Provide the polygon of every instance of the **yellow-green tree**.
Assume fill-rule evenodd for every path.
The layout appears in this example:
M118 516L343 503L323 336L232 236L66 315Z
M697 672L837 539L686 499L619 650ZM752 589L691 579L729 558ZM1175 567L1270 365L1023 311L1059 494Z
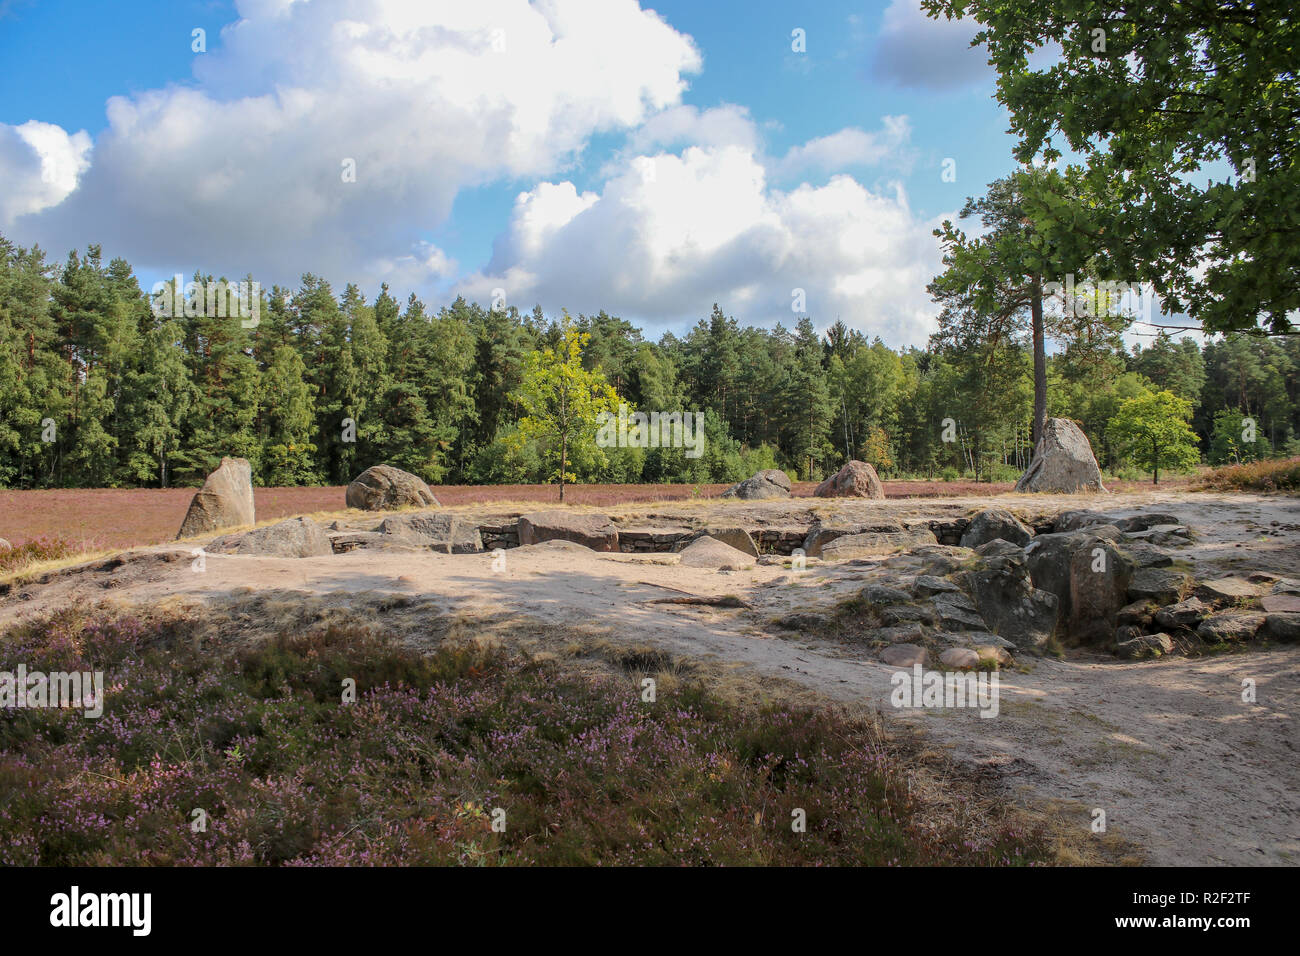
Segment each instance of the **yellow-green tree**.
M537 440L544 454L555 459L556 467L552 474L560 483L560 501L564 500L564 485L578 480L568 471L571 452L576 443L591 444L597 459L603 459L603 451L593 444L600 412L616 413L617 396L599 370L587 371L582 364L582 351L591 336L578 330L566 309L560 322L560 346L529 353L525 356L520 384L514 396L524 413L515 436L517 441Z
M1184 469L1192 467L1199 461L1198 438L1189 425L1191 403L1166 390L1153 392L1148 390L1135 397L1123 400L1110 424L1108 431L1112 438L1128 451L1135 462L1153 474L1153 484L1158 484L1159 468Z

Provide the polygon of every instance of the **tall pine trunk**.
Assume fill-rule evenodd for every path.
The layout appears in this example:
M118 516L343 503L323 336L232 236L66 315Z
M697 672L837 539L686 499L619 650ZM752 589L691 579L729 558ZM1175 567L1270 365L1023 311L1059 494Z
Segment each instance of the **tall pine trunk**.
M1034 361L1034 407L1031 440L1035 449L1043 435L1047 414L1047 379L1045 349L1045 341L1041 276L1035 274L1031 280L1031 308Z

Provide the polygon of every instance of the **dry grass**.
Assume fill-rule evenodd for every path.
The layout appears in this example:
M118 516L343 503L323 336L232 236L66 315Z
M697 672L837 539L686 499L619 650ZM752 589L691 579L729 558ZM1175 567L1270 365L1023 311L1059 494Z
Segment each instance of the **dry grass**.
M1231 491L1282 492L1293 493L1300 491L1300 456L1287 459L1264 460L1245 464L1220 467L1200 477L1194 487L1198 490Z

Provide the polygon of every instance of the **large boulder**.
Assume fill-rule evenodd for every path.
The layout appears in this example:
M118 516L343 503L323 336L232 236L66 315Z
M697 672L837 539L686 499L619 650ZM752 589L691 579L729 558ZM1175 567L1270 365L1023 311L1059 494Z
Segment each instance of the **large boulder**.
M1003 509L988 509L974 516L960 540L960 546L974 549L996 539L1001 539L1020 546L1027 545L1033 536L1033 532L1011 513Z
M1056 626L1058 614L1058 599L1054 593L1033 587L1023 549L1004 541L996 540L976 550L977 562L974 568L961 574L964 584L985 623L992 632L1012 642L1018 647L1040 647L1048 641Z
M820 557L825 546L836 539L847 535L860 534L897 534L905 532L903 526L895 521L887 520L861 521L835 515L827 515L816 518L808 530L803 545L807 557Z
M1129 589L1135 569L1134 563L1116 547L1113 541L1087 530L1038 536L1025 548L1027 566L1034 587L1048 591L1057 597L1060 624L1063 632L1074 641L1087 644L1109 644L1115 637L1119 613L1129 602Z
M1049 417L1028 468L1019 479L1015 488L1016 492L1051 493L1104 492L1098 465L1086 435L1071 420Z
M322 527L310 518L298 517L243 533L224 536L207 545L203 550L214 553L300 558L333 554L334 550L330 539Z
M552 541L568 541L597 551L608 552L619 552L618 529L607 516L599 514L587 514L556 510L521 515L517 523L518 541L523 546Z
M707 568L722 570L740 570L754 567L754 557L715 538L703 535L690 544L681 552L680 563L686 567Z
M210 474L192 500L177 536L184 538L229 528L255 524L255 509L250 464L246 459L225 457L217 469Z
M372 511L387 510L410 506L423 507L438 507L439 503L423 480L412 474L389 465L378 465L368 468L349 484L346 490L346 507Z
M818 485L814 493L817 497L854 497L876 499L885 499L883 486L873 466L862 461L850 460L835 474Z
M870 532L840 536L821 547L820 555L824 560L833 561L887 554L920 546L938 544L935 535L927 529L907 531L878 533Z
M386 536L394 536L402 542L451 554L462 554L483 552L484 548L478 526L460 520L455 514L444 512L421 512L396 515L385 518L378 528L379 533Z
M778 469L766 469L758 472L750 478L736 484L723 493L722 497L733 497L750 500L755 499L789 498L791 493L791 482L785 472Z

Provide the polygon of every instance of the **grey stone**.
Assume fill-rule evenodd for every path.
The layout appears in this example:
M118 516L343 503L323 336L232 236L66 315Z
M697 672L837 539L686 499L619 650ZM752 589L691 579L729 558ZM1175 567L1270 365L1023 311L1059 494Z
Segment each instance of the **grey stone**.
M208 475L201 489L193 497L177 536L183 538L208 533L226 528L245 526L255 524L255 507L250 464L246 459L225 457L217 469Z
M885 499L883 486L873 466L867 463L851 459L837 473L819 484L813 494L818 497L853 497L875 499Z
M1149 567L1138 567L1129 582L1128 595L1133 601L1149 600L1161 605L1171 604L1179 600L1190 581L1190 575L1185 572Z
M821 550L821 557L826 560L841 560L851 558L890 554L895 551L925 544L936 544L937 540L931 531L922 531L887 533L866 533L841 536L827 543Z
M1003 509L989 509L976 514L960 540L961 547L976 548L998 538L1020 546L1026 545L1033 536L1032 531L1010 512Z
M897 644L884 648L880 653L881 660L888 665L898 667L912 667L918 664L924 666L926 661L926 651L923 647L907 644Z
M1162 608L1155 613L1155 620L1160 626L1168 628L1193 628L1211 612L1211 608L1195 596L1172 605Z
M1071 420L1058 418L1048 418L1029 467L1020 478L1015 488L1016 492L1047 493L1104 492L1100 472L1087 437Z
M1174 648L1173 640L1167 633L1145 634L1117 643L1116 651L1119 656L1131 659L1140 659L1146 657L1158 657L1172 652Z
M1271 640L1287 642L1295 642L1300 641L1300 613L1269 613L1266 618L1261 634Z
M747 500L782 498L790 497L791 484L788 475L778 469L767 469L758 472L750 478L736 484L723 493L722 497L734 497Z
M1261 586L1240 577L1227 577L1199 582L1194 591L1194 595L1204 601L1211 603L1234 603L1240 601L1248 601L1258 598L1263 590Z
M690 544L681 553L681 564L688 567L707 568L722 570L739 570L754 567L754 556L748 554L709 536L703 536Z
M417 476L392 466L382 464L368 468L347 486L345 498L348 507L371 511L395 509L408 506L427 507L438 507L439 503L423 480Z
M480 533L477 526L465 523L454 514L446 512L427 512L414 514L403 514L387 517L380 523L379 530L381 534L397 537L416 545L447 553L462 554L483 552L484 548Z
M521 515L517 522L517 526L520 545L529 545L555 540L569 541L596 551L607 552L619 552L618 529L606 515L553 510Z
M334 554L334 550L329 537L321 526L308 517L298 517L239 534L229 535L219 538L206 546L204 550L215 553L302 558Z
M1251 640L1265 623L1265 615L1256 613L1225 612L1212 615L1204 619L1196 629L1199 637L1209 643L1232 642Z

